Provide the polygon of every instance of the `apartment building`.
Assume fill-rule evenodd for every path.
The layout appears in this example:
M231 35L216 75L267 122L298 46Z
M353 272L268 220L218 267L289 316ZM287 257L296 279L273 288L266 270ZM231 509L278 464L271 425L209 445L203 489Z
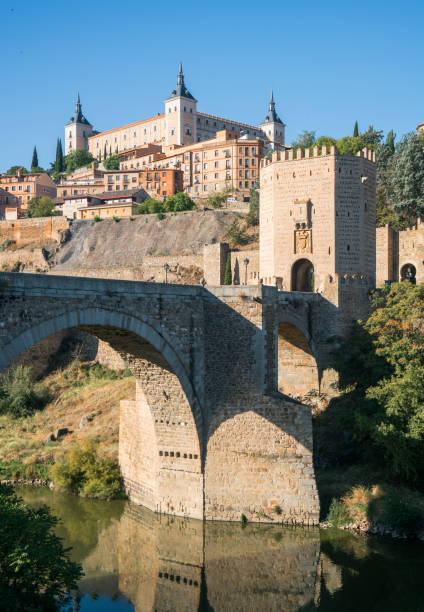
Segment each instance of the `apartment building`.
M183 174L181 170L177 169L170 169L154 170L149 167L144 169L133 169L128 171L125 169L115 172L106 172L104 176L104 191L110 192L121 190L127 190L136 188L145 190L149 196L158 199L163 199L176 193L183 190Z
M129 172L145 168L149 168L146 172L152 176L170 169L180 169L182 173L182 189L194 198L207 197L226 188L232 190L239 199L247 199L250 190L258 180L259 174L259 162L265 153L265 142L259 138L251 138L246 134L241 136L239 132L234 132L227 130L222 130L217 133L215 138L185 146L177 146L173 145L162 148L162 154L150 154L140 155L137 149L133 149L120 155L121 161L120 165L121 169Z
M16 209L18 206L18 202L16 197L4 189L0 188L0 219L6 219L6 213L7 209L14 208Z
M47 173L33 173L23 174L19 169L15 175L10 175L4 174L0 175L0 187L17 199L18 206L21 211L25 211L29 201L33 198L47 196L53 199L57 196L57 191L56 184Z

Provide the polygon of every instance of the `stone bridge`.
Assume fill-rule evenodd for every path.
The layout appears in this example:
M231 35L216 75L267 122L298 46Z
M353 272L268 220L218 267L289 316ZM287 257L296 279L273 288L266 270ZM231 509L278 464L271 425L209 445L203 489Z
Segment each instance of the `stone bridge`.
M312 524L318 523L319 507L312 460L312 433L310 408L292 397L328 389L333 378L328 375L328 339L337 332L333 306L319 295L279 292L273 287L218 287L205 289L200 286L193 286L29 274L0 273L0 371L4 369L29 348L60 331L75 327L105 341L125 359L136 378L136 397L121 402L119 459L126 490L133 501L156 511L203 519L239 520L241 513L251 520Z

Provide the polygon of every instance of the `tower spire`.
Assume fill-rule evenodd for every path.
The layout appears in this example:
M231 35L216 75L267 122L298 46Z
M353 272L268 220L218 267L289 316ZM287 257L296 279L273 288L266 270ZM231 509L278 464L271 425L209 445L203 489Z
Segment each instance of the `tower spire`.
M179 71L177 79L177 85L184 85L184 77L182 65L182 62L180 62L179 65Z
M272 111L275 109L275 104L273 96L273 90L271 90L271 95L269 105L269 110Z

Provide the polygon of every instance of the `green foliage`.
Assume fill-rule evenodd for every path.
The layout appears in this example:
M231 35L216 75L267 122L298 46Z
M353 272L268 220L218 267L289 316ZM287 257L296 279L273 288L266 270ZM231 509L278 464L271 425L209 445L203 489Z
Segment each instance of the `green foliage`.
M106 159L105 157L103 164L106 170L111 171L119 170L120 166L120 159L119 155L112 155L112 154Z
M248 237L244 229L240 226L240 222L237 217L233 222L228 233L228 235L232 243L236 245L245 245L248 241Z
M91 223L93 226L96 222L97 223L101 221L101 218L97 215L95 215L92 220Z
M26 211L26 216L31 218L40 217L44 217L55 216L56 212L54 209L54 202L48 196L42 196L44 197L32 198L29 202Z
M69 591L77 587L77 581L82 577L82 568L68 558L68 552L54 532L58 520L44 507L36 509L27 506L11 489L0 484L0 598L3 610L33 612L58 610Z
M12 460L8 462L0 462L0 480L15 480L20 479L25 480L40 479L45 481L49 481L49 474L50 466L45 464L35 463L25 464L21 461Z
M104 146L103 160L104 162L107 158L107 151L106 142Z
M354 137L346 136L336 141L336 146L339 154L344 155L348 154L350 155L354 155L363 148L363 143L360 137Z
M414 535L422 528L424 516L424 501L422 496L416 492L404 488L384 487L378 491L378 496L370 502L368 510L369 517L373 520L407 535Z
M150 197L136 207L136 214L153 214L169 212L179 212L196 208L195 204L188 195L182 192L180 192L169 197L163 202Z
M294 150L300 149L304 150L307 148L313 147L316 139L316 131L309 131L305 130L300 134L297 137L294 141L292 141L291 145Z
M331 503L328 515L326 521L335 527L343 526L348 524L352 522L350 515L348 510L343 502L335 499Z
M246 222L247 226L257 226L259 223L259 194L258 190L259 188L259 184L257 181L254 186L250 189L249 196L249 211L246 217Z
M8 175L16 175L17 171L20 170L22 175L27 174L28 174L28 170L24 167L19 165L15 165L9 168L9 170L5 173Z
M7 238L2 242L0 244L0 251L4 251L10 246L16 243L15 242L15 241L9 238Z
M118 216L114 215L112 218L114 222L118 222L116 223L120 222L120 218Z
M407 219L408 223L413 223L417 217L424 213L424 138L420 135L413 133L404 137L399 144L396 154L392 158L393 162L391 180L390 202L394 210L399 212Z
M36 151L36 146L34 146L32 158L31 167L31 172L38 172L35 169L39 167L37 150Z
M225 188L219 192L212 195L207 199L207 205L215 209L222 208L227 199L232 192L232 189Z
M322 147L325 146L327 147L327 151L328 149L329 151L332 146L336 146L337 142L335 139L328 136L322 136L314 143L314 147L317 146L320 154L322 151Z
M357 452L365 457L371 455L374 462L384 467L390 477L403 479L409 483L424 482L424 286L403 282L376 292L373 299L374 311L366 323L356 325L347 341L343 342L339 350L334 353L335 366L340 375L341 386L347 391L339 403L350 407L350 419L345 422L345 429L351 430Z
M123 496L119 466L117 462L99 455L97 445L91 439L80 446L73 447L64 458L51 467L51 478L57 490L73 493L86 497L93 497L101 499L110 499Z
M48 391L43 385L34 383L31 374L31 369L20 365L11 373L0 376L0 414L10 414L13 418L25 417L31 415L37 410L43 409L49 400L49 395Z
M179 212L188 210L192 210L196 208L196 206L192 199L186 193L182 192L177 193L168 197L163 204L163 210L160 212Z
M67 154L65 158L65 165L67 174L74 172L77 168L85 167L92 163L95 160L91 153L84 149L76 149Z
M54 171L58 174L64 171L65 170L64 159L63 154L62 143L60 138L57 139L56 156L54 166Z
M224 277L224 285L231 285L232 283L232 276L231 261L231 257L230 253L228 253L226 263Z
M106 381L115 380L118 378L118 374L113 370L103 367L100 363L91 364L83 363L76 359L64 370L63 375L68 384L73 387L81 387L86 386L95 381L103 380Z
M359 132L358 121L355 121L353 133L353 137L357 137L359 136Z
M158 212L157 214L157 218L158 220L162 220L165 216L162 212Z

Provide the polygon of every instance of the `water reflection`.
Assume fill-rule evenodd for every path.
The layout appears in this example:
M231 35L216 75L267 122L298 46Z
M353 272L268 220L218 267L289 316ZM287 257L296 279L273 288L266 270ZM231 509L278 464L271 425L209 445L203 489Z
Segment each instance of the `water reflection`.
M61 520L58 532L72 548L72 557L82 563L85 575L79 586L79 593L74 600L74 610L149 611L168 612L301 611L400 610L423 610L424 592L421 578L424 568L423 544L417 543L401 543L337 531L320 531L315 528L283 528L275 526L249 524L243 529L241 525L222 523L208 523L156 515L145 509L126 502L101 502L53 493L45 489L26 489L20 491L27 501L37 505L45 502Z

